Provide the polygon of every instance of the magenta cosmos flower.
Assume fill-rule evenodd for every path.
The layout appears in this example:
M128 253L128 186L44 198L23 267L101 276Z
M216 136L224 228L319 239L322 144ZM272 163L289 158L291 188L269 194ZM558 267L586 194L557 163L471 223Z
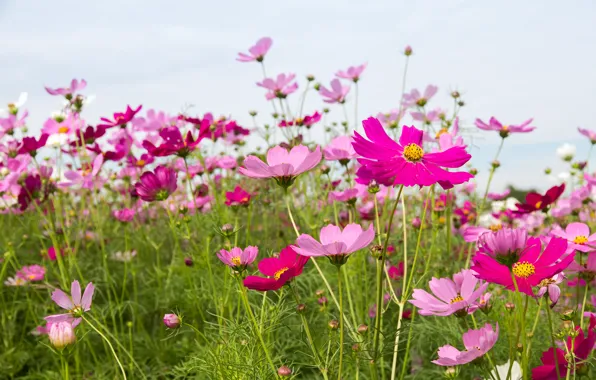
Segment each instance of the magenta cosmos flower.
M324 155L326 160L333 161L337 160L342 163L346 163L350 160L354 158L358 157L352 145L353 140L352 137L346 136L340 136L333 139L324 149Z
M269 78L265 78L262 82L258 82L257 85L266 89L269 90L266 94L266 99L271 100L276 98L283 99L288 95L296 91L299 85L295 82L291 83L295 78L295 74L289 74L287 75L282 73L278 75L276 79Z
M24 280L29 281L42 281L45 276L45 267L38 265L33 265L27 266L22 267L18 272L17 270L16 276Z
M569 223L565 230L554 230L550 232L553 235L567 240L569 244L568 248L584 252L590 252L596 250L596 249L590 245L596 245L596 233L590 235L590 229L586 224L577 222Z
M122 222L131 222L134 218L135 214L135 210L130 208L125 208L117 210L113 210L112 215L118 220Z
M367 66L367 64L366 63L358 66L351 66L346 70L345 71L341 70L336 73L336 77L346 79L352 80L355 84L356 83L358 82L362 73Z
M238 271L246 270L246 267L254 262L258 254L258 247L253 246L249 246L242 250L241 248L235 247L229 251L222 249L217 255L220 260L226 265Z
M35 157L37 153L37 150L45 146L49 136L48 134L43 133L37 141L34 137L24 137L18 149L18 154L29 154L33 157Z
M259 271L267 277L249 276L244 279L244 286L250 289L261 291L276 290L280 289L285 284L301 274L308 260L308 257L299 255L290 245L281 251L278 257L272 257L261 260L258 265Z
M510 133L527 133L532 131L537 127L530 126L528 125L532 123L533 119L529 119L521 124L517 125L504 125L495 118L491 117L488 124L479 119L476 119L475 124L478 128L483 130L490 131L495 131L499 132L500 136L504 138L508 137Z
M191 131L188 131L186 136L184 139L178 127L173 126L164 128L160 132L160 136L164 142L157 147L154 144L147 140L143 141L142 146L147 150L150 155L157 157L176 155L183 158L187 157L197 146L205 136L208 128L200 132L196 140L194 138Z
M426 153L422 148L424 132L414 127L403 127L399 142L396 142L389 137L378 120L372 117L362 121L367 139L355 132L353 147L361 157L358 161L362 165L357 172L358 182L365 184L374 179L379 183L384 185L427 186L437 183L446 188L466 182L473 177L470 173L464 172L447 171L441 168L459 168L470 160L471 156L466 151L464 146L455 146L444 151L433 153Z
M442 366L453 366L466 364L484 355L492 349L498 339L499 333L499 327L497 322L495 331L488 322L484 327L476 330L468 330L462 337L466 351L461 351L450 345L446 345L439 348L438 353L439 358L432 363Z
M412 106L424 107L428 102L438 91L438 87L433 85L428 85L422 95L417 89L413 89L409 94L404 94L403 97L402 104L406 107L414 107Z
M168 198L177 188L177 174L173 169L162 166L158 166L154 172L146 172L141 175L140 181L135 184L135 188L136 192L140 198L148 202L157 201L162 201Z
M245 176L253 178L274 178L279 185L286 188L292 185L297 176L307 171L312 169L321 161L322 155L319 146L312 153L305 145L299 145L294 147L289 151L281 146L277 146L270 149L267 153L267 164L254 156L247 156L244 161L244 167L238 168L238 171Z
M61 88L53 88L45 87L46 91L51 95L56 95L71 96L78 91L80 91L86 88L87 82L82 78L80 82L76 79L72 79L71 83L69 87Z
M540 284L543 280L551 278L568 267L573 260L573 255L566 254L567 246L567 241L559 238L552 238L543 252L540 238L529 237L527 241L527 245L521 252L517 261L512 261L513 255L502 256L501 261L478 251L474 257L471 269L476 272L477 277L486 281L502 285L515 292L516 288L511 275L513 274L519 291L534 297L532 287Z
M80 324L82 314L90 310L92 299L94 292L94 285L90 282L86 287L82 296L81 295L81 288L79 282L75 280L71 285L71 294L70 296L63 291L59 289L54 290L51 297L56 304L62 308L67 310L68 313L52 315L43 318L49 323L56 323L64 321L72 322L75 327L79 322Z
M251 194L246 191L241 187L237 185L232 192L225 192L226 199L225 204L228 206L248 206L251 198Z
M363 230L359 224L348 224L342 231L338 226L330 224L322 228L320 232L320 242L309 235L305 234L300 235L296 241L296 245L291 246L301 255L311 257L316 257L327 256L334 265L343 265L348 259L350 254L366 247L374 240L375 234L372 223L367 230Z
M245 62L249 62L253 61L262 62L264 59L264 57L269 50L272 45L272 39L268 37L264 37L259 39L255 45L249 48L249 54L242 53L238 53L237 61Z
M100 124L96 127L102 127L109 128L119 126L123 127L124 126L133 119L136 114L142 109L142 105L139 105L134 111L128 104L125 112L117 112L113 114L113 121L109 119L105 118L100 119L106 124Z
M351 87L342 85L338 79L333 79L330 84L330 89L328 89L324 86L320 86L319 92L324 99L324 102L329 103L338 103L342 104L345 103L346 97L350 90Z
M488 284L478 280L471 270L462 270L461 272L454 274L453 279L445 278L438 279L433 277L429 283L429 287L435 296L421 289L414 289L410 303L419 308L420 314L426 316L430 315L443 316L447 316L453 314L457 316L464 316L468 314L468 310L487 289ZM480 283L479 287L476 286Z
M591 144L596 144L596 132L587 129L579 128L578 126L578 130L581 134L590 139Z

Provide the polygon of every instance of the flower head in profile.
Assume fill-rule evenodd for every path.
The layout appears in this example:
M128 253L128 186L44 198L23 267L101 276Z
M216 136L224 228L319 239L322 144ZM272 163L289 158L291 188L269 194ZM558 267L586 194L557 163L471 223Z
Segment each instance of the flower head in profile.
M251 194L246 191L241 187L237 185L232 192L226 192L225 196L226 198L225 204L228 206L248 206L250 202L251 198Z
M281 251L278 257L272 257L263 259L259 262L258 267L260 272L267 277L249 276L244 279L244 286L249 289L261 291L277 290L290 281L301 274L308 260L308 257L299 255L290 245Z
M186 137L183 138L179 128L175 126L163 128L160 132L160 136L163 140L163 143L157 147L151 142L147 140L143 141L142 145L148 152L151 156L160 157L174 155L184 158L188 156L197 146L206 135L208 132L208 128L201 130L197 138L193 138L191 130L187 132Z
M330 90L324 86L320 86L319 92L324 99L322 100L327 103L337 103L341 104L345 103L346 97L350 90L350 87L347 85L343 86L338 79L333 79L330 84Z
M417 89L410 90L412 91L403 95L402 103L404 107L412 107L416 106L420 107L424 107L428 102L438 91L438 87L433 85L428 85L422 95Z
M217 255L220 260L226 265L238 271L243 271L246 267L254 262L258 254L258 247L253 246L249 246L242 250L241 248L235 247L229 251L222 249Z
M350 254L366 247L374 240L375 234L372 223L367 230L363 230L359 224L352 223L347 225L343 230L340 227L330 224L322 228L320 232L320 242L309 235L305 234L300 235L296 241L296 245L291 246L301 255L311 257L316 257L327 256L334 265L343 265L348 259Z
M350 66L347 70L343 71L344 70L340 70L334 75L339 78L352 80L356 84L359 80L361 75L365 68L366 68L367 64L366 63L358 66Z
M117 112L113 114L113 120L106 118L101 118L101 121L105 124L100 124L96 127L101 127L110 128L118 126L123 127L133 119L138 112L142 109L142 105L139 105L136 109L132 109L128 104L126 110L123 112Z
M268 37L264 37L259 39L255 45L249 48L249 54L243 53L238 53L237 61L246 62L256 61L257 62L262 62L266 54L269 50L272 45L272 39Z
M95 290L94 285L90 282L86 287L83 294L81 296L81 288L79 282L75 280L71 285L71 295L66 294L65 292L59 289L54 290L51 297L56 304L62 308L67 310L68 313L52 315L43 318L49 323L57 323L63 321L67 321L72 323L76 326L81 320L82 313L89 311L91 307L92 299Z
M453 366L466 364L484 355L490 351L498 339L499 333L499 327L497 322L495 331L491 325L487 323L484 327L476 330L471 329L464 333L462 337L464 342L465 350L461 351L450 345L446 345L439 348L438 353L439 358L432 363L442 366Z
M494 201L498 201L503 200L508 197L511 191L510 189L507 189L501 193L494 193L490 192L487 194L487 198Z
M298 83L293 82L295 78L295 74L289 74L287 75L282 73L278 75L275 79L269 78L265 78L262 82L258 82L257 85L266 89L269 90L266 94L266 99L271 100L276 98L280 99L284 99L290 94L296 91L298 87Z
M255 178L274 178L279 185L286 188L292 185L298 175L314 168L321 160L321 152L319 146L312 153L305 145L299 145L294 147L289 151L281 146L277 146L270 149L267 153L267 164L254 156L247 156L244 161L244 167L240 167L238 171L245 176Z
M583 135L589 139L592 145L596 144L596 132L591 130L585 129L578 127L578 131Z
M462 146L455 146L441 152L431 153L425 152L423 148L423 131L413 127L404 126L399 142L392 140L387 134L379 121L372 117L362 122L367 139L355 131L353 146L356 152L362 157L358 160L361 165L357 173L359 183L369 183L372 179L383 185L428 186L438 183L446 189L468 181L473 177L470 173L444 170L443 168L459 168L469 161L471 157Z
M526 195L525 202L516 204L517 209L515 212L519 214L526 214L541 210L545 212L548 211L549 207L556 202L565 190L565 183L560 185L551 187L544 195L535 192L531 192Z
M166 200L177 188L177 174L173 169L162 166L158 166L153 172L149 171L142 174L139 181L135 185L136 194L142 199L149 202Z
M593 246L596 245L596 233L590 235L590 228L585 223L573 222L568 224L564 231L559 229L555 229L551 231L552 235L566 239L569 244L568 248L584 252L590 252L596 250Z
M420 314L425 316L429 315L446 316L454 314L461 317L467 315L471 306L475 304L476 300L486 291L488 284L478 280L474 275L472 271L464 269L453 276L453 280L449 278L433 278L429 283L429 287L434 295L430 294L424 290L420 289L414 289L410 303L419 308Z
M528 238L527 230L520 228L516 229L502 228L495 231L492 231L481 234L478 238L478 251L495 259L500 263L508 265L518 261L521 254L526 247Z
M551 302L550 308L553 308L557 303L559 299L561 292L559 285L566 278L562 272L557 274L550 278L547 278L541 281L538 285L539 289L536 295L537 297L541 297L547 294Z
M17 270L16 276L29 282L34 281L43 281L45 277L45 267L38 265L32 265L30 266L23 266L18 272Z
M124 208L122 209L113 210L112 212L112 216L121 222L130 222L134 219L135 215L135 210L130 208Z
M573 145L568 143L564 143L564 144L557 148L556 150L557 156L558 156L564 161L568 162L572 160L576 153L576 147Z
M519 255L518 260L514 261L515 256L510 254L506 260L499 260L491 256L478 251L474 257L471 269L476 272L477 277L492 283L500 284L513 291L518 291L534 297L532 286L537 286L544 280L552 277L566 269L573 260L573 255L566 254L567 248L567 241L560 238L552 238L543 252L540 239L532 237L527 239L527 245Z
M354 158L358 157L352 145L353 139L348 136L338 136L332 140L324 149L324 155L326 160L333 161L339 161L342 163L346 163L350 160Z
M517 125L504 125L495 118L491 117L488 124L480 119L476 119L475 124L477 128L487 131L497 131L502 138L506 138L512 133L527 133L532 131L537 127L529 126L532 123L533 119L527 120L521 124Z
M46 325L46 329L50 342L56 349L61 350L67 346L76 343L76 335L74 331L74 327L72 322L66 321L59 321L61 322L52 323L47 326Z
M53 88L45 87L46 91L51 95L60 95L71 98L77 91L81 91L87 87L87 83L83 78L79 81L76 79L72 79L69 87L59 88Z
M18 154L29 154L34 158L37 154L37 150L45 146L49 136L48 134L43 133L37 141L34 137L24 137L18 148Z

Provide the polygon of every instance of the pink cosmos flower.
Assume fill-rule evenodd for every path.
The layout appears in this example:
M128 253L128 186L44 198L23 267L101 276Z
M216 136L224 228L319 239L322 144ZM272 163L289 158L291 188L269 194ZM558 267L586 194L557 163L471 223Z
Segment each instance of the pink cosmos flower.
M246 62L256 61L257 62L262 62L264 59L264 57L272 45L272 39L268 37L264 37L259 39L255 45L249 48L249 54L242 53L238 53L237 61Z
M542 280L538 286L540 287L536 295L537 297L541 297L547 294L551 302L550 308L553 308L558 301L561 293L560 289L558 285L565 279L564 273L559 273L550 278Z
M435 122L441 120L441 116L444 117L446 112L439 108L437 109L431 110L424 112L410 112L410 114L414 120L418 121L422 121L426 125L430 125Z
M133 126L135 131L146 131L144 132L158 131L163 128L175 125L179 117L174 117L168 116L165 112L161 111L157 111L153 109L148 109L145 117L135 117L131 122Z
M225 204L228 206L248 206L251 198L251 194L246 191L241 187L237 185L232 192L225 192L226 199Z
M515 255L502 256L497 258L478 252L474 257L471 269L476 272L477 277L486 281L502 285L515 292L516 288L512 278L512 273L515 278L519 291L528 295L535 296L531 287L539 285L544 280L550 278L566 269L573 260L573 255L566 254L567 246L567 241L560 238L552 238L542 253L540 238L529 237L527 245L520 254L518 260L514 261Z
M72 170L69 170L64 173L65 178L69 180L69 182L62 182L57 185L63 188L77 186L77 185L87 189L91 189L96 188L98 184L102 184L98 177L100 171L104 161L103 155L97 155L93 161L92 166L82 170L81 172Z
M297 176L307 171L313 169L320 161L322 156L319 146L312 153L305 145L299 145L294 147L289 151L280 146L273 147L267 153L267 164L254 156L247 156L244 161L244 167L238 168L238 171L245 176L253 178L274 178L279 185L285 188L291 186Z
M73 135L75 131L80 130L85 124L84 120L80 119L78 115L74 113L69 113L65 118L61 117L57 119L51 118L47 119L42 128L42 133L49 135L59 134L68 136Z
M492 349L498 339L499 333L499 327L497 322L495 331L488 322L485 326L477 330L468 330L462 337L466 351L461 351L450 345L446 345L439 348L438 353L439 358L432 363L442 366L453 366L466 364L484 355Z
M420 93L417 89L413 89L409 94L407 93L403 95L402 103L404 107L414 107L412 106L424 107L428 102L438 91L438 87L433 85L428 85L422 95Z
M46 322L51 324L66 321L71 322L75 326L80 323L82 314L90 310L94 291L94 285L90 282L86 287L82 296L81 295L81 288L79 282L75 280L71 285L71 296L59 289L54 290L51 297L56 304L62 308L67 310L69 312L64 314L51 315L44 318Z
M181 320L179 316L175 314L165 314L163 318L164 325L168 328L170 329L174 329L179 327L181 323Z
M299 255L290 245L281 251L278 257L273 257L262 259L258 265L259 271L268 278L256 276L249 276L244 279L244 286L250 289L261 291L276 290L280 289L285 284L301 274L308 260L308 257Z
M449 188L467 181L474 177L466 172L446 171L440 167L455 168L460 167L472 158L466 151L464 147L456 146L439 153L425 153L422 146L423 131L412 127L403 126L399 144L389 137L377 119L369 117L363 124L367 140L356 131L353 146L356 152L363 157L358 160L361 165L357 173L359 183L367 183L374 179L380 184L388 185L421 186L429 186L438 182L443 188Z
M504 125L495 118L491 117L488 124L479 119L476 119L475 124L478 128L483 130L490 131L495 131L499 132L500 136L504 138L508 137L510 133L527 133L532 131L537 127L529 126L533 119L529 119L521 124L519 125Z
M333 161L337 160L338 161L347 163L351 159L358 157L352 145L353 138L348 136L338 136L332 140L324 149L324 155L326 160Z
M478 240L478 251L495 259L498 261L506 264L510 262L514 262L518 260L520 255L527 245L528 235L527 230L521 228L517 229L503 228L493 232L488 232L480 236Z
M552 230L551 234L567 240L569 244L568 248L584 252L590 252L596 250L592 245L596 245L596 233L590 235L590 229L585 223L574 222L567 225L565 231L561 230Z
M469 309L486 290L489 284L478 280L474 275L472 271L464 269L458 273L454 274L453 279L445 278L438 279L433 277L429 284L429 286L434 296L421 289L414 289L410 303L419 308L420 314L426 316L430 315L443 316L447 316L453 314L457 316L464 316L468 314Z
M582 264L577 263L577 261L573 261L569 266L568 271L572 273L577 273L579 276L580 286L582 281L585 285L585 280L591 281L596 275L596 252L589 252L586 262ZM572 286L571 280L568 285ZM578 281L573 285L575 286ZM573 257L573 254L569 255Z
M131 153L127 158L128 166L131 167L142 168L154 162L155 160L153 156L149 154L142 154L138 159L134 156Z
M372 224L364 232L360 225L352 223L347 225L342 231L340 227L330 224L322 228L320 232L320 242L316 240L309 235L303 234L297 238L296 244L291 247L301 255L311 257L327 256L331 262L337 265L345 264L350 254L366 247L374 240L375 232Z
M389 267L387 271L390 279L395 280L397 280L403 277L404 273L404 264L403 262L399 262L398 266L389 265Z
M140 176L140 181L135 184L135 188L136 192L140 198L148 202L157 201L162 201L168 198L177 188L177 173L172 169L162 166L158 166L154 172L145 172Z
M65 347L76 342L76 335L74 331L74 327L72 322L66 321L61 321L54 323L48 323L46 327L47 334L49 339L51 343L56 349L61 350Z
M505 199L509 195L511 191L510 189L507 189L501 193L493 193L489 192L487 195L487 198L491 200L497 201Z
M33 157L35 157L37 153L37 150L45 146L46 143L49 136L43 132L38 141L33 137L24 137L22 141L19 146L18 154L29 154Z
M320 86L319 92L324 99L324 102L329 103L338 103L342 104L345 103L346 96L350 90L350 87L346 85L346 86L342 85L338 79L333 79L331 82L331 87L332 88L328 89L324 86Z
M329 201L331 202L335 201L342 202L355 202L358 196L359 190L356 188L351 188L343 191L331 191L329 194Z
M180 157L187 157L197 146L204 137L207 132L208 128L200 131L196 141L194 138L191 131L188 131L186 136L184 139L178 127L174 126L165 128L160 131L160 137L165 141L158 147L149 141L145 140L142 145L152 156L159 157L174 155L174 154Z
M596 144L596 132L594 131L589 130L580 128L578 126L578 131L583 135L590 139L591 144Z
M363 64L358 66L350 66L346 71L340 70L334 75L339 78L348 79L353 81L354 83L358 82L362 73L367 66L367 62Z
M242 250L241 248L235 247L229 251L222 249L217 255L220 260L226 265L238 271L246 270L246 267L254 262L258 254L258 247L253 246L249 246Z
M404 117L405 110L394 109L387 113L378 113L376 117L382 124L385 127L393 129L398 127L398 122Z
M134 218L135 214L135 210L130 208L122 208L124 209L117 210L113 210L112 215L118 220L122 222L131 222Z
M257 85L264 88L269 90L266 94L266 99L271 100L276 98L283 99L288 95L296 91L299 85L295 82L291 83L295 78L295 74L289 74L287 75L282 73L278 75L276 79L269 78L265 78L262 82L258 82Z
M51 95L71 96L77 92L82 90L86 88L87 82L82 78L80 82L76 79L72 79L71 83L69 87L61 88L53 88L45 87L46 91Z
M28 116L28 111L25 111L20 117L16 115L11 114L5 118L0 118L0 137L7 135L13 135L16 128L24 128L26 124L26 119Z
M38 265L33 265L29 266L25 266L20 269L16 274L16 276L27 281L43 281L45 277L45 267Z
M142 105L139 105L134 111L128 104L125 112L117 112L113 114L113 121L109 119L105 118L100 119L106 124L99 124L98 127L112 128L118 126L124 126L133 119L138 112L142 109Z

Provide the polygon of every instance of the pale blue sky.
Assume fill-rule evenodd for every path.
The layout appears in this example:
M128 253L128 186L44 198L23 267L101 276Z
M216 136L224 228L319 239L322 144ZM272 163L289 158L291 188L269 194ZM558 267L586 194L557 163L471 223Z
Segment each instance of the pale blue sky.
M298 1L188 1L126 0L80 1L0 0L0 45L2 81L0 105L15 99L21 91L29 92L30 127L37 128L59 105L59 100L46 94L42 85L64 86L74 77L89 81L87 93L98 97L84 114L90 124L130 103L175 113L190 103L200 112L231 115L249 126L248 109L269 111L261 89L253 84L262 78L258 65L235 62L235 56L263 36L271 36L275 42L266 60L268 73L293 72L300 77L313 73L322 82L327 84L336 70L364 62L369 64L360 86L360 113L362 117L398 106L403 66L402 48L409 43L414 50L408 77L408 88L437 84L441 93L431 105L448 107L450 90L460 89L468 105L461 111L463 125L471 127L475 117L487 119L492 115L511 125L533 116L538 129L531 134L509 138L500 161L504 164L494 183L499 188L512 181L522 186L549 186L541 171L546 165L563 170L553 152L561 142L576 143L579 157L586 156L589 145L576 131L577 126L595 129L596 47L596 3L592 1L403 1L306 0ZM497 146L498 136L483 133L471 150L476 168L487 168ZM320 98L311 96L306 109L320 107ZM481 174L478 179L482 187L485 180Z

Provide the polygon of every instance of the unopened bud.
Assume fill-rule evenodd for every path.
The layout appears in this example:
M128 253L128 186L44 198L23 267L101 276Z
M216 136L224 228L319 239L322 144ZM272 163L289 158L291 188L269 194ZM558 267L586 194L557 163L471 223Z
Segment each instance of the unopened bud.
M451 97L455 99L459 98L460 97L460 93L458 91L455 91L451 92Z
M363 324L359 325L357 330L359 334L366 334L368 330L368 326L366 324Z
M321 86L320 83L315 83L313 87L316 91L319 91Z
M179 327L181 323L181 320L179 316L175 314L165 314L163 318L164 323L167 328L174 329Z
M545 168L544 172L546 175L550 175L552 171L551 168Z
M306 305L304 304L298 304L296 308L296 309L298 313L302 313L305 312L306 308Z
M284 377L288 377L292 375L292 371L289 367L285 366L280 366L277 372L279 376Z
M255 117L257 115L257 111L251 110L249 113L250 116Z
M511 303L509 303L509 302L505 304L505 307L507 311L512 312L515 308L515 304Z
M52 344L56 349L61 350L67 346L76 342L76 336L73 328L70 322L63 321L61 322L51 324L48 336Z
M339 327L339 322L336 320L330 320L328 323L328 327L332 330L337 330Z
M494 160L491 164L492 168L496 169L496 168L500 167L501 164L500 163L498 160Z
M474 176L476 176L478 174L478 170L474 168L473 168L469 170L469 173Z
M306 80L307 78L307 81L311 82L315 80L315 79L314 75L307 75Z
M185 257L184 262L187 267L192 267L194 263L192 258L190 257Z
M560 315L560 319L564 321L571 321L575 319L577 312L575 309L570 309L565 311Z
M407 56L411 56L413 52L412 47L409 45L407 45L404 49L404 55Z
M370 250L371 250L371 255L375 258L380 260L382 256L383 251L383 247L384 246L376 244L378 245L373 245Z

